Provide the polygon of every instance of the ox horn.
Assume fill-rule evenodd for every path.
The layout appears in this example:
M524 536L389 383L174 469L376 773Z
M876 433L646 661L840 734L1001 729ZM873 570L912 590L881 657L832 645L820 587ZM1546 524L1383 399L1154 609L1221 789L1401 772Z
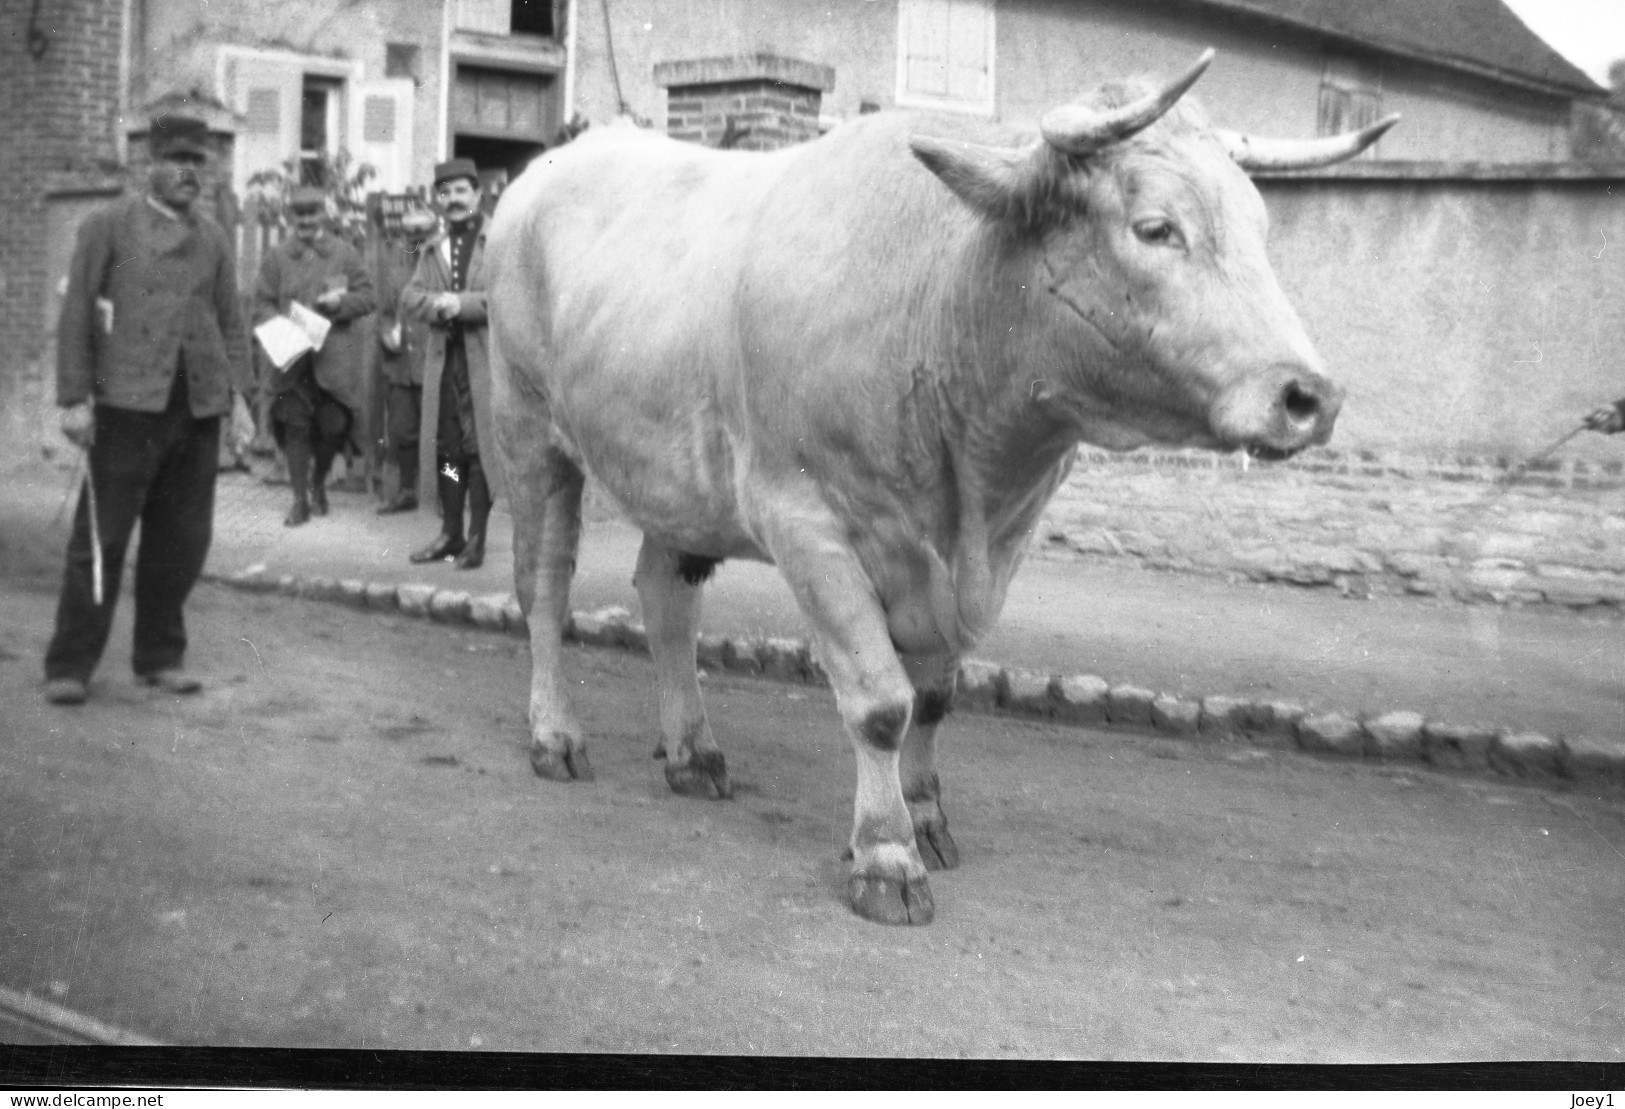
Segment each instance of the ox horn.
M1063 105L1047 112L1040 121L1041 134L1048 144L1066 154L1081 155L1092 153L1148 127L1172 107L1205 71L1215 56L1215 51L1209 47L1188 70L1158 91L1130 103L1109 109L1098 109L1078 104Z
M1358 131L1314 139L1290 140L1262 138L1220 129L1216 132L1234 161L1244 169L1251 171L1310 169L1333 164L1353 157L1373 144L1401 118L1398 114L1393 114Z

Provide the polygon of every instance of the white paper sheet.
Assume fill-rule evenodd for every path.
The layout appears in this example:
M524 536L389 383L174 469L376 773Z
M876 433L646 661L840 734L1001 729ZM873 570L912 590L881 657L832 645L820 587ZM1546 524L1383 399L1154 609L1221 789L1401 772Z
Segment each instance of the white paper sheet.
M271 317L255 329L255 335L266 355L276 369L283 370L302 354L321 350L332 325L331 321L296 301L291 303L287 314Z
M312 349L317 351L321 350L332 325L331 321L296 301L291 303L288 316L304 330L309 338Z
M284 369L301 355L315 349L307 332L287 316L279 315L270 318L255 328L255 336L272 365L279 371Z

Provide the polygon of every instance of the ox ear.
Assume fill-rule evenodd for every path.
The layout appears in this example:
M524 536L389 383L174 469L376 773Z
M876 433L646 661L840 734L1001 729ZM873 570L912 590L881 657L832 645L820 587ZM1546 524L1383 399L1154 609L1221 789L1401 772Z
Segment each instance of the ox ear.
M966 204L981 215L1000 221L1030 222L1038 170L1034 161L1045 153L1041 147L1014 150L919 135L909 138L910 148L917 159Z

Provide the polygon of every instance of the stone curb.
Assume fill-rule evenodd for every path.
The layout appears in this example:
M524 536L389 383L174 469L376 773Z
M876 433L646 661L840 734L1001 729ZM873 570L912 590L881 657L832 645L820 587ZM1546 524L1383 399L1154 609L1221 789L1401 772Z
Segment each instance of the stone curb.
M1429 720L1417 712L1402 710L1356 716L1333 712L1314 714L1285 700L1262 702L1227 696L1181 697L1087 675L1056 675L967 658L960 668L955 706L969 710L1050 719L1060 723L1126 729L1205 743L1300 751L1322 756L1406 763L1534 781L1566 780L1625 787L1625 740L1582 737L1567 739L1477 723ZM256 567L234 574L204 573L204 580L242 591L316 600L524 636L527 624L511 593L476 594L419 583L400 584L271 575ZM746 674L789 683L828 685L808 642L786 637L701 633L696 652L700 669ZM647 632L625 607L613 606L569 616L564 638L582 645L649 653Z

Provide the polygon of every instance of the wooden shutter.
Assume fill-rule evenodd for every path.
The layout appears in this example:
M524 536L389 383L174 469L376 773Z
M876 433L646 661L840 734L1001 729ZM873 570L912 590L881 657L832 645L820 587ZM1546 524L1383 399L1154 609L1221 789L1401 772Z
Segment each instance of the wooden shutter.
M899 0L899 103L993 113L993 59L994 35L993 0Z
M408 77L355 83L348 92L352 115L348 131L352 138L351 152L357 161L371 164L377 174L369 189L395 193L403 192L412 185L414 82Z
M284 161L298 154L300 134L300 109L303 79L302 69L295 63L250 57L234 57L227 60L226 73L228 103L244 118L236 139L232 186L239 195L245 194L247 179L256 173L280 167Z

